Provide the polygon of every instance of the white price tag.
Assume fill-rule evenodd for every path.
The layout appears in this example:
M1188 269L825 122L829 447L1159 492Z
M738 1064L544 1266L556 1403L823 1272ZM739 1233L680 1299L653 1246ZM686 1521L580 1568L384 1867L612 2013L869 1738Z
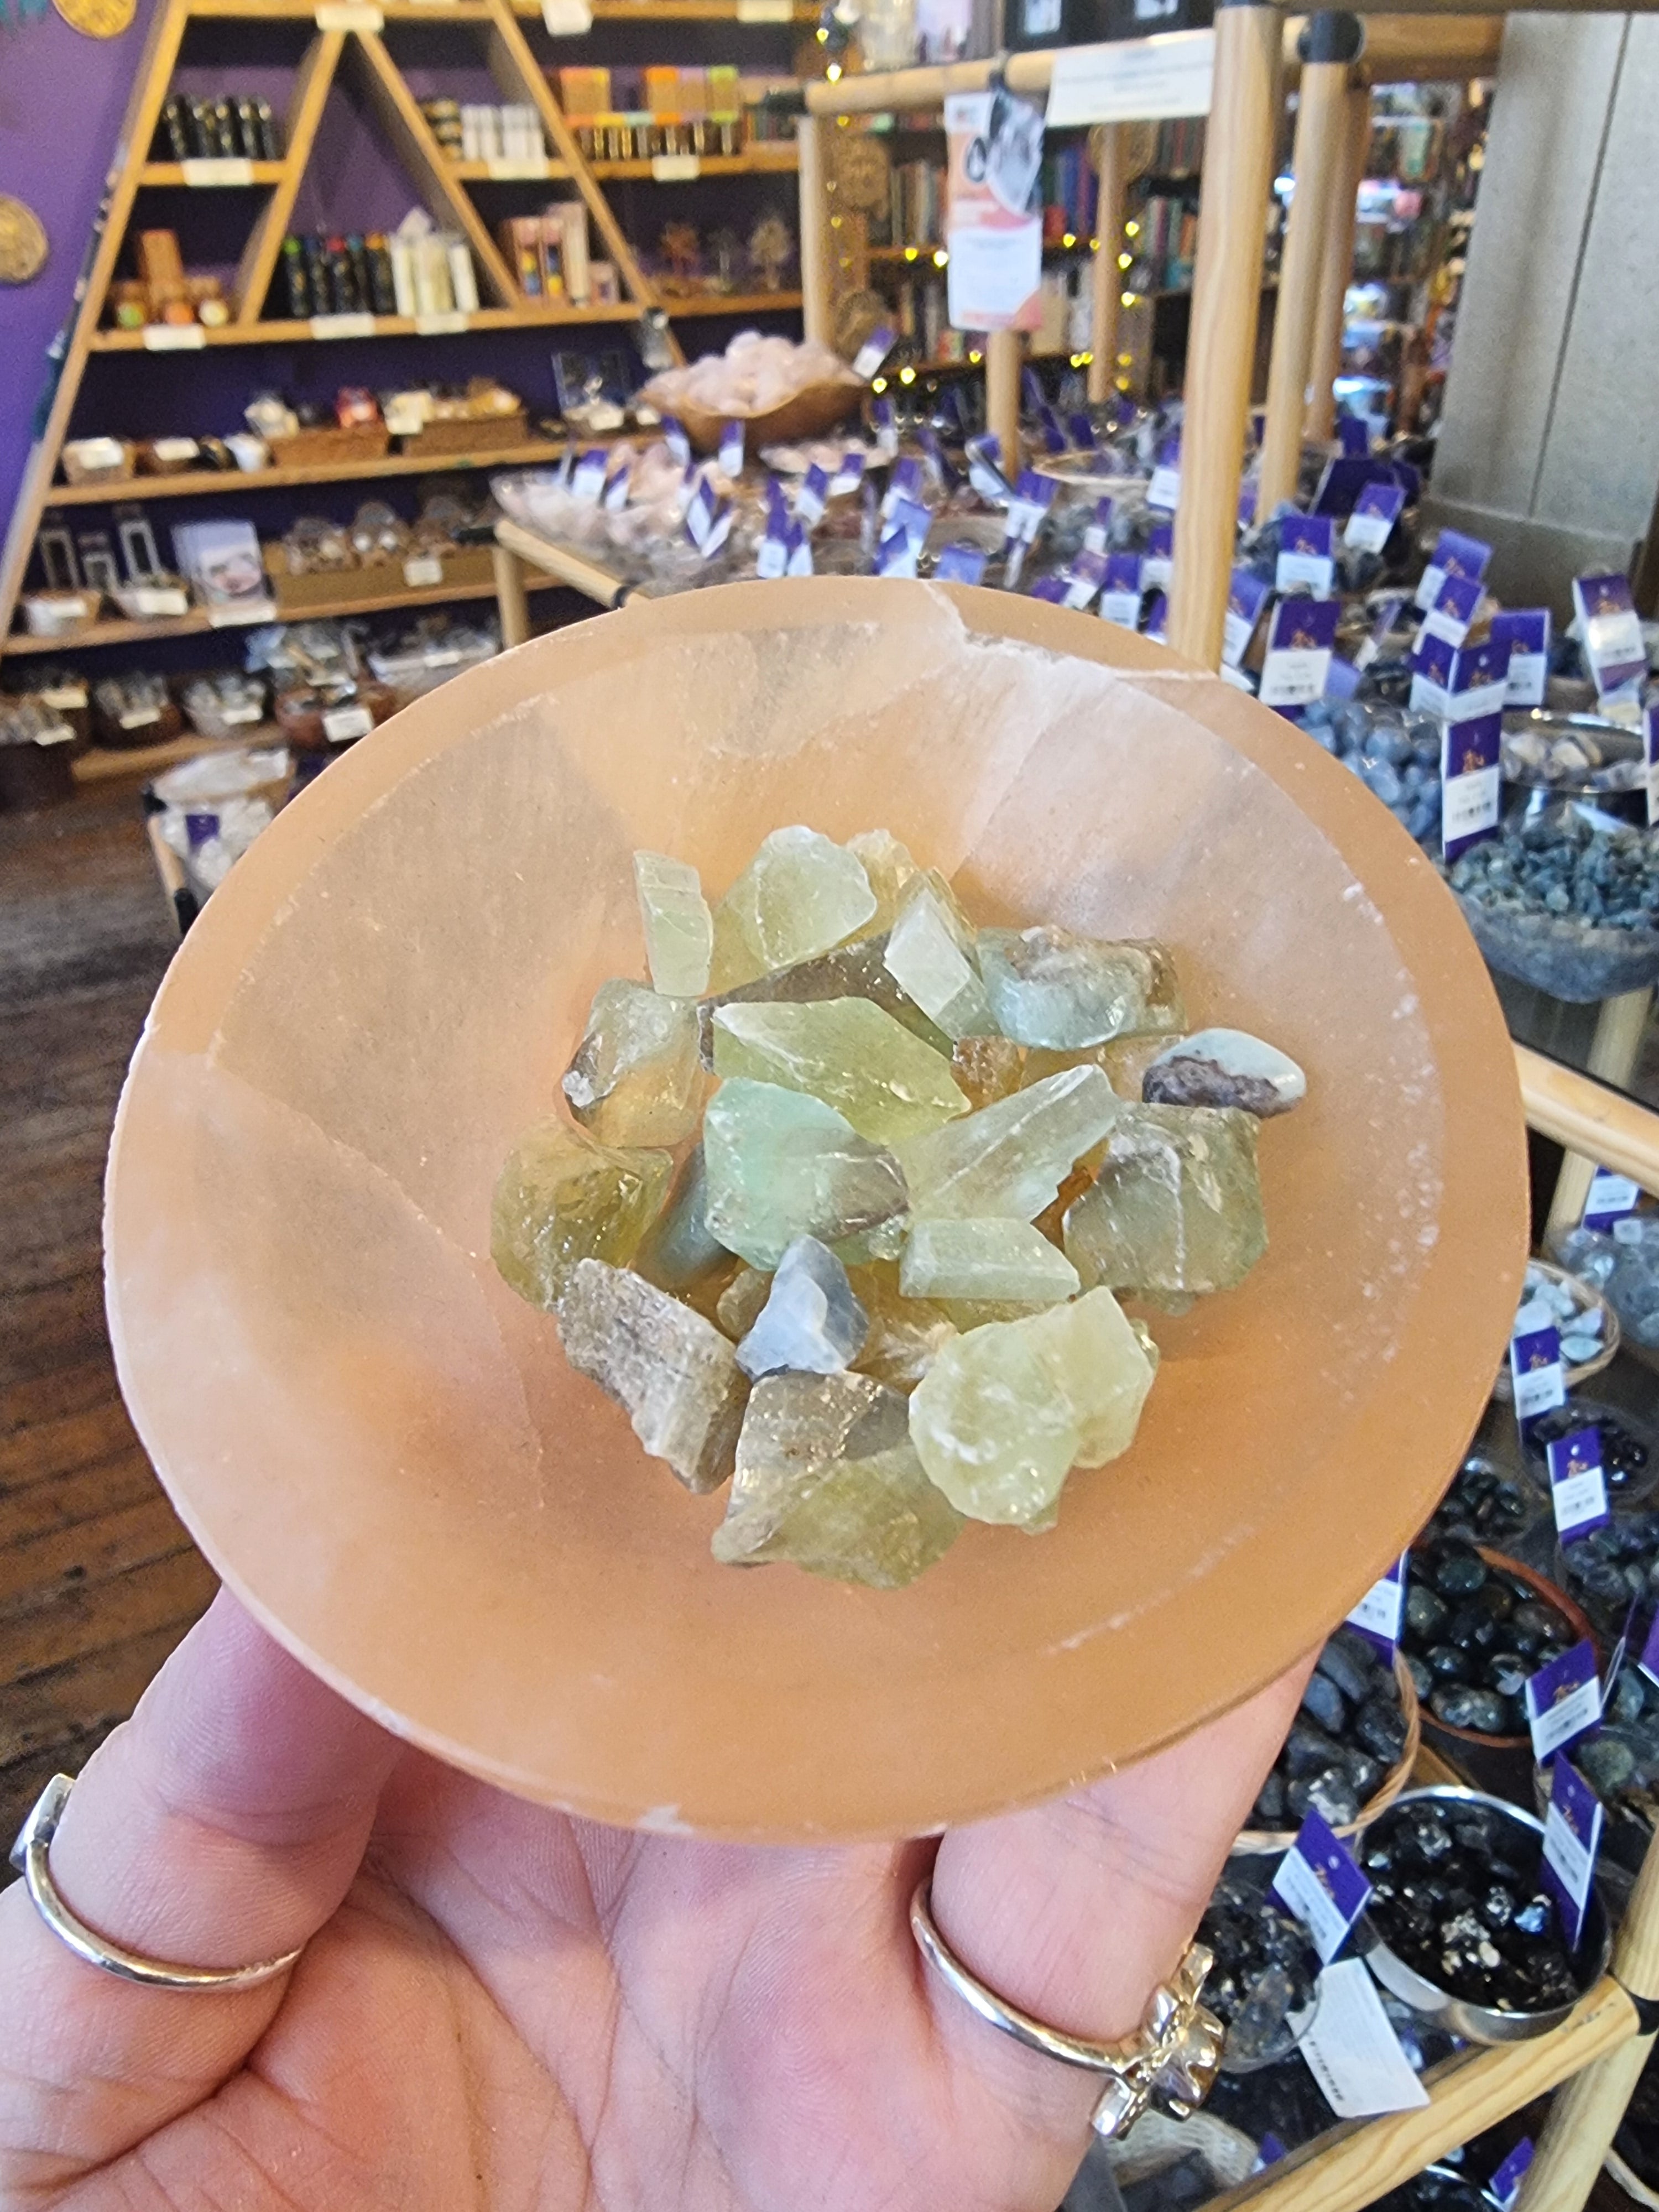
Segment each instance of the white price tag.
M319 31L378 33L385 27L382 9L374 6L358 3L358 0L325 0L315 8L314 21Z
M1552 1492L1556 1527L1561 1534L1577 1534L1583 1525L1607 1518L1607 1498L1602 1471L1598 1468L1553 1485Z
M321 719L325 736L331 744L346 742L368 735L374 726L372 715L367 708L360 705L345 705L324 711Z
M127 711L118 715L118 726L125 731L148 727L159 722L161 716L160 708L154 705Z
M453 310L437 313L417 313L414 318L416 335L436 336L464 333L471 328L471 315L464 311Z
M1215 33L1200 29L1060 50L1054 54L1046 119L1050 127L1125 120L1137 121L1208 114L1212 102L1215 56Z
M550 163L544 152L541 155L513 157L490 157L485 164L490 181L546 180L550 173Z
M1268 652L1264 664L1258 696L1266 705L1304 705L1322 697L1332 655L1329 647L1316 648L1289 648Z
M1344 544L1353 549L1381 553L1394 527L1394 517L1361 512L1357 509L1349 514L1344 528Z
M1320 1977L1320 1999L1315 2019L1298 2048L1335 2115L1345 2119L1425 2107L1430 2100L1424 2086L1412 2069L1384 2010L1380 1996L1364 1961L1354 1958L1326 1967Z
M1159 464L1154 469L1146 493L1146 503L1149 507L1172 512L1177 507L1180 495L1181 475L1179 468L1167 464Z
M1224 619L1224 635L1223 655L1224 662L1237 667L1249 645L1255 626L1255 618L1248 618L1230 608Z
M249 626L273 622L277 618L275 600L268 597L210 605L206 611L210 629Z
M1173 563L1170 556L1149 554L1143 558L1142 583L1145 591L1168 590L1172 579Z
M424 656L426 665L432 668L458 665L463 656L459 647L434 647L428 649Z
M1455 841L1493 827L1498 819L1501 770L1495 767L1447 778L1443 782L1443 839Z
M744 23L770 23L788 22L793 20L793 0L737 0L737 21Z
M433 552L407 557L403 563L403 574L405 585L411 589L441 586L444 580L443 564L440 556Z
M1540 1765L1547 1763L1554 1753L1595 1724L1601 1712L1600 1680L1592 1676L1540 1713L1534 1711L1530 1680L1528 1685L1528 1717L1534 1759Z
M188 592L182 586L137 586L133 587L131 595L135 619L153 619L181 617L189 611Z
M34 733L33 742L42 747L72 741L75 732L67 724L55 724Z
M556 36L583 35L592 28L592 9L587 0L542 0L542 15L544 27L550 34Z
M1310 586L1317 598L1328 597L1332 586L1334 565L1331 559L1317 555L1282 551L1277 556L1275 571L1275 588L1282 593L1303 584Z
M251 185L253 180L252 161L245 157L187 158L181 164L185 185L193 188L204 188Z
M154 352L166 352L201 349L206 343L206 331L201 325L193 323L187 325L154 324L145 325L142 333L143 349Z
M79 684L45 689L37 695L42 705L56 711L84 708L88 702L86 689Z
M1518 706L1538 706L1543 703L1547 677L1548 653L1512 653L1508 668L1505 696L1505 704Z
M312 337L319 341L350 339L373 337L375 333L375 317L371 313L343 313L313 315L308 321Z
M257 703L221 708L220 719L228 725L240 725L258 722L262 718L262 708Z
M1099 614L1105 620L1133 630L1138 628L1143 597L1139 592L1113 591L1102 592L1099 603Z
M661 154L652 157L651 172L654 182L665 183L696 180L701 175L701 159L696 154Z

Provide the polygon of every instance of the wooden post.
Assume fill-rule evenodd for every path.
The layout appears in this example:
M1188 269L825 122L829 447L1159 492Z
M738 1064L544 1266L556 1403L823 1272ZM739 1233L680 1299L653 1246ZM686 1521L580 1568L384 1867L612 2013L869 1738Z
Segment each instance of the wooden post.
M1168 641L1185 659L1214 669L1219 663L1237 528L1237 501L1262 276L1267 211L1279 100L1281 21L1276 8L1235 2L1217 8L1214 89L1206 137L1203 188L1190 321L1182 461L1182 494L1176 520Z
M1304 433L1311 441L1327 441L1334 435L1335 418L1334 380L1340 371L1346 293L1352 278L1357 221L1357 200L1369 149L1370 125L1370 87L1361 84L1347 92L1345 156L1333 188L1333 204L1327 222L1310 370L1310 393Z
M1588 2198L1654 2044L1651 2033L1638 2036L1584 2068L1557 2094L1522 2191L1520 2212L1579 2212ZM1650 1842L1614 1948L1612 1972L1632 1997L1650 2001L1659 1996L1659 1852Z
M1273 331L1260 483L1259 516L1268 520L1279 502L1294 496L1297 486L1326 227L1335 180L1342 164L1349 73L1364 37L1357 17L1326 11L1310 18L1306 33L1294 155L1295 189L1286 228Z
M1637 1066L1655 994L1650 986L1602 1001L1586 1063L1588 1074L1621 1091L1627 1087ZM1582 1218L1597 1160L1570 1150L1565 1154L1557 1181L1546 1230L1546 1242L1576 1227Z
M993 331L986 337L987 426L1000 442L1002 471L1012 483L1020 466L1019 411L1021 376L1024 359L1024 338L1019 331Z
M1095 256L1087 392L1091 404L1102 404L1111 398L1115 378L1121 299L1121 272L1117 264L1123 233L1127 162L1127 134L1123 125L1109 123L1099 127L1099 175L1095 227L1099 246Z
M517 554L499 542L492 547L492 560L503 647L510 648L526 642L531 635L523 566Z
M833 314L829 221L826 134L835 127L833 122L809 114L798 121L799 228L799 252L804 338L827 346L833 344Z

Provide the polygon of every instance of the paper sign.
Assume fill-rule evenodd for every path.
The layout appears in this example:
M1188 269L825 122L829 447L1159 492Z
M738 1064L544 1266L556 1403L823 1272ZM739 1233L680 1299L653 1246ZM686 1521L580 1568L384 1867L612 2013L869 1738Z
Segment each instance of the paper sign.
M1455 647L1461 647L1468 635L1484 588L1477 580L1448 576L1420 629L1419 638L1434 637L1444 639Z
M788 22L793 20L793 0L737 0L737 21L746 23L770 23Z
M1421 685L1423 707L1449 721L1462 722L1501 714L1507 681L1508 645L1492 641L1454 649L1446 639L1423 634L1419 640L1417 672L1413 677L1410 705L1418 708Z
M1012 488L1001 471L1000 443L994 433L967 440L964 447L970 485L981 496L994 503L1006 501L1012 495Z
M1403 1554L1378 1582L1372 1585L1346 1617L1346 1622L1380 1650L1391 1663L1401 1632L1410 1554Z
M1450 863L1475 844L1496 833L1501 799L1502 714L1492 714L1474 720L1444 722L1442 730L1442 836L1443 858Z
M331 744L343 743L368 735L374 726L373 719L368 709L360 705L345 705L324 711L320 718L325 736Z
M206 331L200 324L179 325L151 324L144 326L142 334L143 349L154 352L199 349L206 345Z
M1155 642L1165 642L1168 612L1168 596L1161 591L1153 593L1146 610L1144 635Z
M865 456L861 450L855 448L846 453L830 483L829 490L831 497L848 495L859 489L863 479Z
M1304 2059L1337 2117L1356 2118L1427 2106L1429 2096L1411 2067L1389 2021L1368 1968L1361 1960L1345 1960L1326 1967L1320 1978L1320 2001L1315 2018L1299 2046Z
M1305 1924L1322 1963L1328 1966L1339 1952L1370 1896L1372 1889L1346 1847L1316 1812L1310 1811L1277 1871L1272 1885L1273 1893Z
M977 548L963 543L945 546L938 556L934 574L937 580L977 585L982 578L987 556Z
M1598 1727L1602 1708L1594 1644L1586 1638L1549 1662L1525 1682L1525 1701L1534 1758L1542 1765Z
M1279 600L1270 621L1267 651L1258 695L1263 703L1276 706L1304 706L1323 696L1340 606L1335 599L1318 600L1299 598Z
M384 28L384 16L380 7L360 4L320 4L315 9L314 20L318 30L375 34Z
M866 381L874 376L891 349L894 341L894 334L890 328L884 325L873 331L860 348L852 364L854 373Z
M1563 1543L1574 1541L1611 1520L1602 1462L1600 1430L1593 1424L1547 1444L1547 1456L1555 1523Z
M902 528L895 530L882 539L877 553L876 572L878 575L915 578L917 573L918 545Z
M375 317L370 313L343 313L313 315L308 319L311 334L313 340L331 341L370 337L375 334Z
M1530 2137L1523 2136L1493 2173L1488 2185L1489 2192L1504 2212L1511 2212L1518 2197L1522 2183L1533 2160L1534 2147Z
M1334 522L1328 515L1286 515L1280 523L1280 550L1276 561L1274 587L1283 593L1306 584L1319 599L1329 595L1334 576Z
M1030 471L1020 471L1013 496L1008 506L1006 526L1006 540L1030 544L1035 541L1058 489L1055 481Z
M947 140L948 310L951 325L963 330L1036 329L1041 319L1042 109L1002 90L949 95L943 106Z
M1425 612L1432 607L1448 575L1480 580L1485 574L1492 551L1489 545L1450 529L1440 531L1432 557L1419 583L1414 604Z
M689 465L691 455L690 439L682 423L673 416L664 416L661 425L662 435L672 459L683 468Z
M1603 1234L1610 1231L1614 1223L1635 1212L1639 1200L1639 1188L1632 1179L1599 1167L1595 1170L1581 1219L1582 1226Z
M587 0L541 0L541 11L544 27L550 35L558 36L585 35L592 27L592 10Z
M1396 483L1375 482L1364 485L1350 513L1344 531L1344 544L1355 549L1381 553L1405 504L1404 489Z
M811 464L797 489L794 505L795 518L810 527L821 520L828 500L830 478L827 471L819 464Z
M1646 674L1647 662L1639 619L1635 613L1628 580L1621 574L1593 574L1575 578L1572 587L1584 653L1590 663L1599 696L1619 691L1636 683Z
M1054 126L1208 115L1212 101L1216 38L1213 30L1197 30L1061 49L1054 54L1048 102L1048 120Z
M1142 583L1146 589L1166 589L1172 579L1173 525L1168 521L1152 525L1143 563Z
M1552 1325L1517 1330L1510 1343L1510 1362L1516 1420L1523 1423L1565 1402L1565 1390L1559 1334Z
M1548 609L1499 611L1492 617L1490 634L1495 642L1507 643L1510 650L1504 703L1509 706L1540 707L1546 697L1551 635L1551 617Z
M253 182L252 162L248 159L227 157L186 159L181 165L185 184L191 188L203 188L250 185Z
M1107 555L1105 576L1100 596L1099 611L1101 617L1133 630L1139 627L1145 580L1142 557L1133 553L1122 552Z
M1265 580L1247 568L1236 566L1232 572L1228 606L1224 623L1223 660L1225 665L1237 666L1242 661L1270 590Z
M1146 491L1146 503L1149 508L1173 514L1178 507L1180 495L1180 445L1177 440L1169 440L1161 448Z
M1106 555L1085 548L1075 556L1066 575L1063 604L1074 611L1085 611L1105 580Z
M442 562L439 556L428 553L409 557L402 563L404 585L412 589L434 587L441 585L444 581Z
M1553 1762L1550 1802L1546 1816L1542 1850L1544 1883L1553 1897L1569 1948L1577 1948L1591 1892L1602 1823L1602 1807L1591 1789L1565 1756L1558 1756Z

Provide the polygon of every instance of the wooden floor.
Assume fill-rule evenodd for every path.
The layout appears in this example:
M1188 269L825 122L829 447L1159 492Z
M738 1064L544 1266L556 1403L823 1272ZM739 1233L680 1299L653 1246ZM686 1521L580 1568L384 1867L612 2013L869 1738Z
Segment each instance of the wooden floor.
M56 1768L75 1771L132 1705L157 1666L211 1596L215 1581L171 1513L119 1400L104 1323L100 1257L100 1178L110 1125L125 1067L177 936L142 834L136 778L87 789L71 805L33 817L0 814L0 1862L31 1800Z

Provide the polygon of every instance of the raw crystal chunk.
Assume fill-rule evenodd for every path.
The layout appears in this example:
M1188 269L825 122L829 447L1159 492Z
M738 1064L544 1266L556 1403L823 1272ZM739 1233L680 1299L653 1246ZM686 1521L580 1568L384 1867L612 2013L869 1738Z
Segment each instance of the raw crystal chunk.
M807 1234L831 1245L902 1214L907 1202L903 1176L892 1154L860 1137L840 1114L814 1097L769 1084L735 1079L725 1083L709 1105L704 1121L708 1225L724 1245L757 1267L774 1268L795 1237Z
M811 1237L801 1237L788 1247L779 1263L763 1309L737 1348L738 1364L753 1379L783 1370L817 1374L833 1374L848 1368L864 1344L868 1330L867 1316L850 1289L846 1268L832 1251Z
M648 1279L670 1291L682 1292L715 1272L729 1257L707 1223L707 1174L702 1146L699 1144L689 1153L677 1176L667 1204L653 1227L635 1262Z
M952 901L949 904L929 878L912 885L889 935L884 962L888 970L910 998L952 1039L994 1031L995 1025L984 988L971 958L973 935L960 925Z
M989 1036L969 1036L957 1041L951 1055L952 1077L975 1110L1009 1096L1021 1087L1025 1055L1024 1048L1007 1039Z
M1020 931L988 928L978 933L979 967L996 1024L1005 1035L1025 1044L1063 1049L1101 1043L1117 1036L1181 1030L1186 1021L1172 958L1165 947L1154 942L1110 942L1083 938L1059 927L1036 927Z
M690 865L643 849L634 854L634 868L653 986L667 996L697 998L708 988L713 941L713 917L702 892L698 872Z
M678 1479L694 1493L714 1490L730 1474L748 1389L729 1342L711 1322L630 1271L586 1258L574 1268L558 1311L558 1325L567 1358L623 1407L646 1452L666 1461Z
M1039 1306L1068 1298L1079 1288L1076 1269L1060 1251L1030 1224L1007 1217L973 1219L916 1220L912 1224L901 1265L901 1289L907 1297L1001 1301Z
M909 1188L913 1212L933 1218L974 1218L1001 1215L1030 1222L1052 1202L1074 1162L1110 1130L1121 1108L1103 1072L1089 1065L1061 1073L967 1116L896 1146Z
M738 917L726 902L722 901L713 912L713 933L708 989L720 994L750 983L765 974L766 964L748 943Z
M1306 1077L1300 1066L1279 1049L1243 1031L1209 1028L1162 1048L1144 1072L1140 1094L1146 1103L1237 1108L1265 1119L1290 1110L1306 1093Z
M1120 1097L1139 1099L1144 1070L1164 1048L1166 1039L1158 1033L1113 1039L1099 1045L1062 1051L1036 1047L1024 1051L1023 1082L1027 1085L1069 1067L1085 1065L1099 1066Z
M836 1108L860 1134L876 1143L890 1144L920 1134L968 1111L967 1102L951 1079L948 1061L880 1009L862 998L847 998L800 1004L726 1004L714 1017L714 1067L721 1078L744 1077L806 1093Z
M878 906L873 926L884 931L889 927L897 911L900 897L906 885L919 872L915 860L902 842L884 830L859 833L847 841L847 850L855 855L862 864Z
M619 979L602 983L593 1000L580 1047L563 1078L562 1088L573 1112L603 1144L672 1146L682 1140L696 1126L702 1087L696 1006L690 1000L665 998L638 983Z
M1236 1285L1261 1256L1267 1243L1256 1164L1257 1120L1237 1109L1125 1104L1109 1137L1095 1185L1067 1209L1064 1225L1065 1247L1085 1285L1159 1294L1200 1295Z
M736 1344L746 1336L762 1311L770 1291L771 1273L740 1264L737 1273L723 1291L716 1304L715 1318L723 1333Z
M700 1005L701 1044L705 1066L713 1066L713 1018L720 1007L728 1004L805 1003L854 997L871 1000L942 1054L949 1054L952 1042L898 986L883 963L887 942L885 934L863 938L816 958L740 984Z
M1097 1466L1118 1455L1132 1442L1156 1364L1109 1292L1097 1291L1030 1318L976 1328L945 1346L911 1398L910 1433L930 1478L969 1517L1040 1529L1052 1524L1060 1489L1073 1464Z
M631 1260L662 1205L672 1172L672 1160L665 1152L612 1150L555 1118L532 1127L510 1154L496 1182L492 1202L491 1251L495 1264L509 1286L530 1303L550 1311L556 1308L574 1266L589 1256L623 1266Z
M938 1303L902 1295L897 1269L890 1263L876 1262L850 1269L849 1284L868 1317L869 1331L863 1348L852 1365L896 1389L908 1393L926 1371L939 1347L957 1334L954 1324Z
M737 1473L724 1521L711 1540L714 1557L724 1564L749 1565L789 1559L811 1572L884 1589L903 1587L940 1556L961 1530L961 1519L927 1477L908 1434L906 1400L865 1375L772 1375L755 1386L738 1442Z
M842 942L875 916L878 903L859 858L825 836L801 825L774 830L762 843L753 860L728 892L721 906L735 923L760 971L806 960Z

